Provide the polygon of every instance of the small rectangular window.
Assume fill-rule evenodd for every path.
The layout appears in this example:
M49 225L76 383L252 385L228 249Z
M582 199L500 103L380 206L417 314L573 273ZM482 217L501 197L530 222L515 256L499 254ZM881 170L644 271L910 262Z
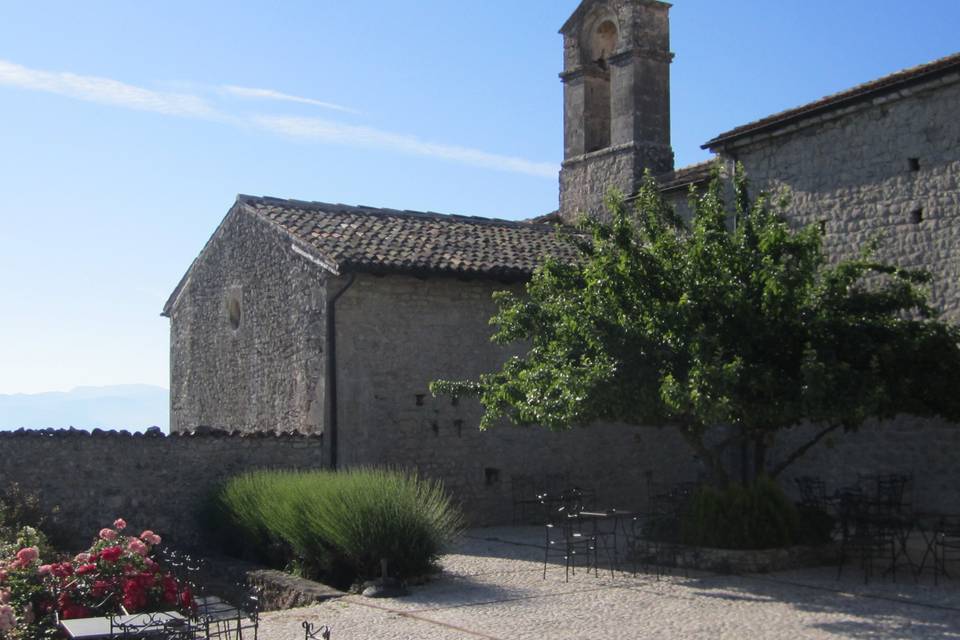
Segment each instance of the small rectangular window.
M924 213L922 208L917 208L911 212L911 219L914 224L918 224L922 222L924 218Z
M920 170L920 158L908 158L909 168L911 172L916 172Z

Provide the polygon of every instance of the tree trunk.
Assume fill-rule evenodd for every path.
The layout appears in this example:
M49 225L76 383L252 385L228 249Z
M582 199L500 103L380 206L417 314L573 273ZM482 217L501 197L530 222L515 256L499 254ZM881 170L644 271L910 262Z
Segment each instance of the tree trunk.
M729 483L729 477L725 468L716 452L707 447L703 441L700 430L684 425L678 426L678 428L685 441L689 444L696 454L699 459L701 459L707 468L707 474L710 483L718 487L722 487Z
M765 435L762 433L754 436L753 467L753 482L766 473L766 457L767 449L765 441Z

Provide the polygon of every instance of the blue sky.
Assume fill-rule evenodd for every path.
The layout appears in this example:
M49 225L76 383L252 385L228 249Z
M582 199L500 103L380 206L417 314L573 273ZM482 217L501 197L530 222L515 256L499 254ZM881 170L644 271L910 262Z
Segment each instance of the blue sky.
M78 385L167 382L168 323L158 315L165 299L239 192L328 201L512 218L540 215L557 207L556 170L562 155L559 27L577 4L576 0L397 1L256 3L231 1L141 3L95 1L6 3L0 23L0 262L0 393L66 390ZM960 50L960 3L950 0L924 2L793 0L676 0L672 11L673 65L673 142L679 166L707 158L698 145L723 130L879 76Z

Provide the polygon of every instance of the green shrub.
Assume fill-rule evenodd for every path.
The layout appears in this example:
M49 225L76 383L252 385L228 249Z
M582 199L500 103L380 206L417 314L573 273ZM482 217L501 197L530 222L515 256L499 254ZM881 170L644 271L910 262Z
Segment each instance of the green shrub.
M689 510L681 524L681 539L685 544L728 549L763 549L788 546L797 543L800 521L797 510L774 481L764 477L759 479L749 487L733 484L721 490L710 487L701 488L694 497Z
M799 516L799 526L797 535L798 543L808 545L820 545L829 543L833 538L833 533L836 522L835 518L822 509L816 507L799 505L797 509Z
M0 556L7 555L25 546L37 546L49 556L50 545L41 529L47 530L50 526L38 494L24 490L16 483L11 483L0 489Z
M438 555L461 530L462 518L439 482L425 480L411 473L377 469L355 469L341 472L253 472L233 478L216 494L212 507L221 523L241 534L247 544L260 558L276 566L283 558L309 577L322 577L334 583L348 584L354 580L379 576L381 559L388 560L388 572L392 577L405 578L423 574L431 570Z

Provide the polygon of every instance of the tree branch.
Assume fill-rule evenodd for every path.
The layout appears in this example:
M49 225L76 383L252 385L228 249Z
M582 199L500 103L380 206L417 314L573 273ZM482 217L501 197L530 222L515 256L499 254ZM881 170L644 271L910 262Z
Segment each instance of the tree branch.
M797 449L782 462L775 467L769 474L771 478L776 478L788 467L804 455L809 450L829 434L842 426L842 423L833 423L819 432L809 441Z
M725 484L728 479L726 472L717 456L715 451L710 450L703 441L700 430L688 425L677 425L677 429L685 440L708 467L710 473L715 481L720 484Z

